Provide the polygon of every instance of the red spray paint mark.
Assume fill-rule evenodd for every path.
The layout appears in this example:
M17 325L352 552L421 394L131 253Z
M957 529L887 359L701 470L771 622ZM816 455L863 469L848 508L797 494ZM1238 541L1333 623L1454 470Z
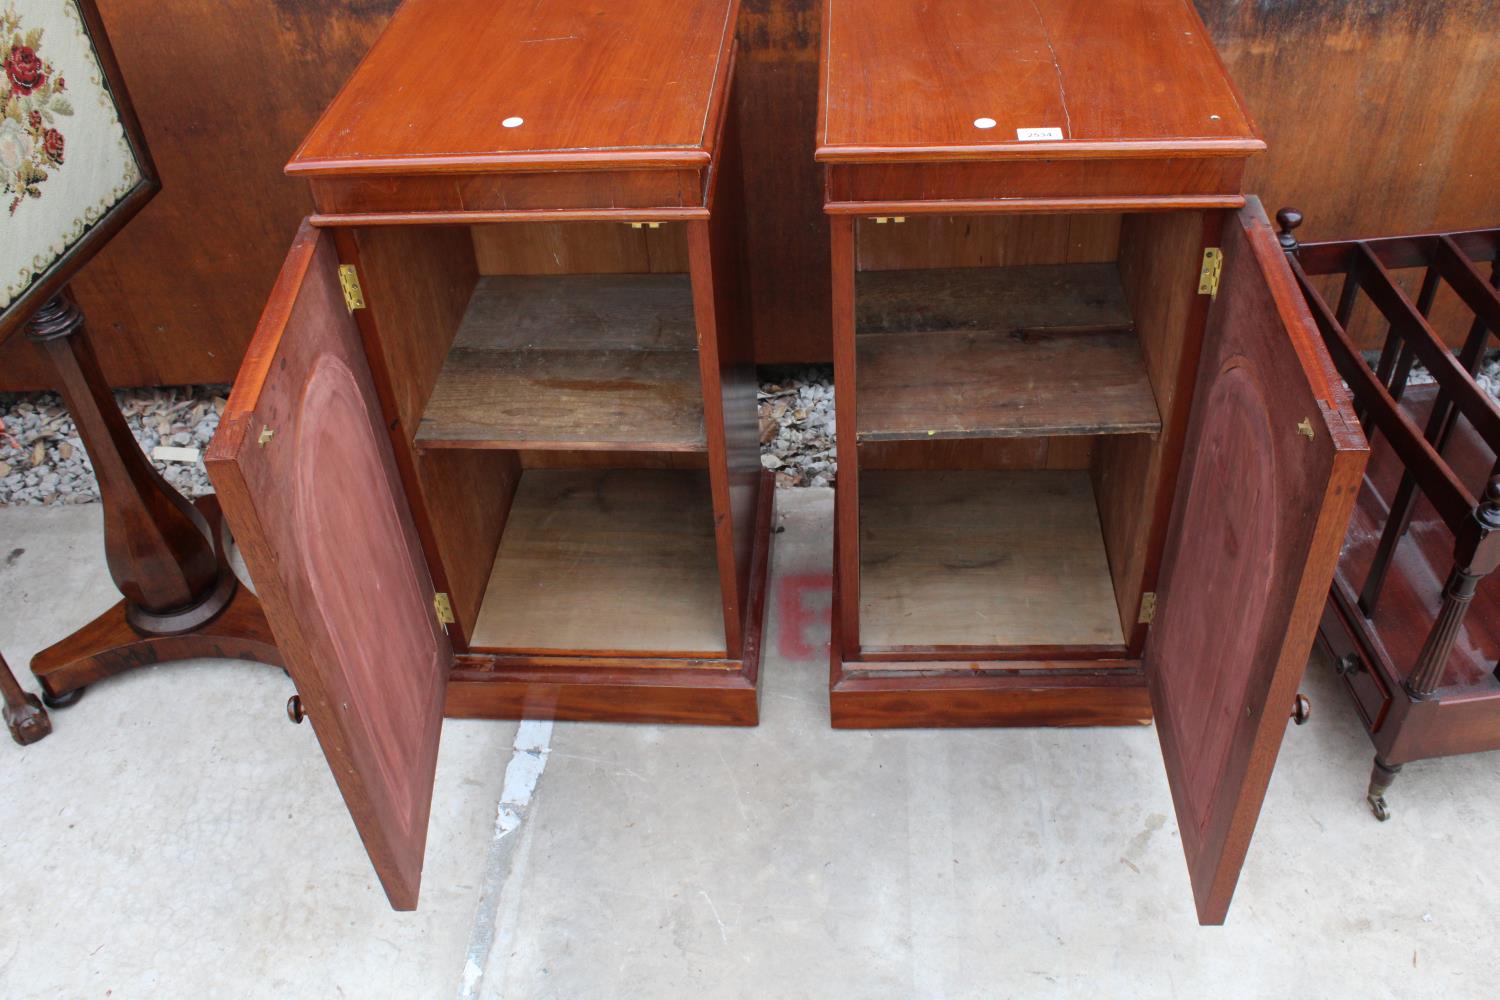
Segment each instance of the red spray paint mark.
M831 573L803 573L780 577L776 599L779 613L779 651L781 656L790 659L808 659L827 646L831 606ZM821 642L816 648L809 643L809 633L815 625Z

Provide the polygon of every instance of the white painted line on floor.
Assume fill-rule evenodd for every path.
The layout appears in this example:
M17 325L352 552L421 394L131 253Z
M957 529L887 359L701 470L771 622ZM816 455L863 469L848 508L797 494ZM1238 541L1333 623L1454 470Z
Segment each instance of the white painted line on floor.
M518 854L512 834L521 827L550 753L550 742L553 726L550 720L522 720L514 739L512 756L507 766L492 839L487 851L480 899L472 928L459 1000L477 1000L483 985L491 952L496 944L500 904L508 878L513 872L520 878L524 873L529 837ZM514 921L514 905L507 907L506 924Z

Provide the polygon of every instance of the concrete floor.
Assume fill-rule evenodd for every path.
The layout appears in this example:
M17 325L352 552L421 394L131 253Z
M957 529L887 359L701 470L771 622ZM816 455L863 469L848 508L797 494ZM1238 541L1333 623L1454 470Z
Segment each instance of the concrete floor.
M1495 997L1496 884L1486 865L1500 821L1500 774L1494 754L1410 765L1394 787L1392 821L1375 823L1361 801L1371 749L1325 664L1315 662L1304 687L1316 707L1310 725L1290 731L1226 928L1198 927L1154 730L1138 729L834 733L825 723L830 491L781 492L761 726L755 730L450 721L445 725L421 903L414 915L389 911L309 727L292 728L281 714L292 685L279 671L210 660L154 668L101 685L55 719L55 735L27 750L0 744L0 997L513 997L517 998L750 997ZM0 647L15 665L108 605L113 595L101 558L98 508L0 509Z

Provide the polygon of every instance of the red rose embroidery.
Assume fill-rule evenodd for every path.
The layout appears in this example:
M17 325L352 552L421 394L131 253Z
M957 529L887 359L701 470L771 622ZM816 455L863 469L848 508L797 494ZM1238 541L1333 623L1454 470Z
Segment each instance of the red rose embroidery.
M56 129L50 128L45 131L42 144L45 154L56 163L62 165L64 158L65 137Z
M67 142L62 130L66 119L75 114L71 102L63 96L64 81L54 65L43 58L42 28L25 31L11 1L0 0L0 31L5 32L0 43L0 61L5 69L0 81L0 179L0 201L8 202L8 211L13 216L26 199L42 199L43 186L56 171L63 169Z
M4 63L4 67L15 94L25 96L46 83L46 68L33 49L22 45L13 45Z

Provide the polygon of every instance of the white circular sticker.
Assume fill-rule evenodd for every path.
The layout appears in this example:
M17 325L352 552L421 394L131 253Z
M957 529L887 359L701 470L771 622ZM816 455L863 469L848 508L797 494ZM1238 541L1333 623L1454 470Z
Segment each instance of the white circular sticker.
M997 123L996 120L990 117L978 117L973 122L974 127L981 129L990 129L995 127Z
M504 119L501 123L505 128L514 128L518 127L524 123L524 118L517 116L512 116Z

